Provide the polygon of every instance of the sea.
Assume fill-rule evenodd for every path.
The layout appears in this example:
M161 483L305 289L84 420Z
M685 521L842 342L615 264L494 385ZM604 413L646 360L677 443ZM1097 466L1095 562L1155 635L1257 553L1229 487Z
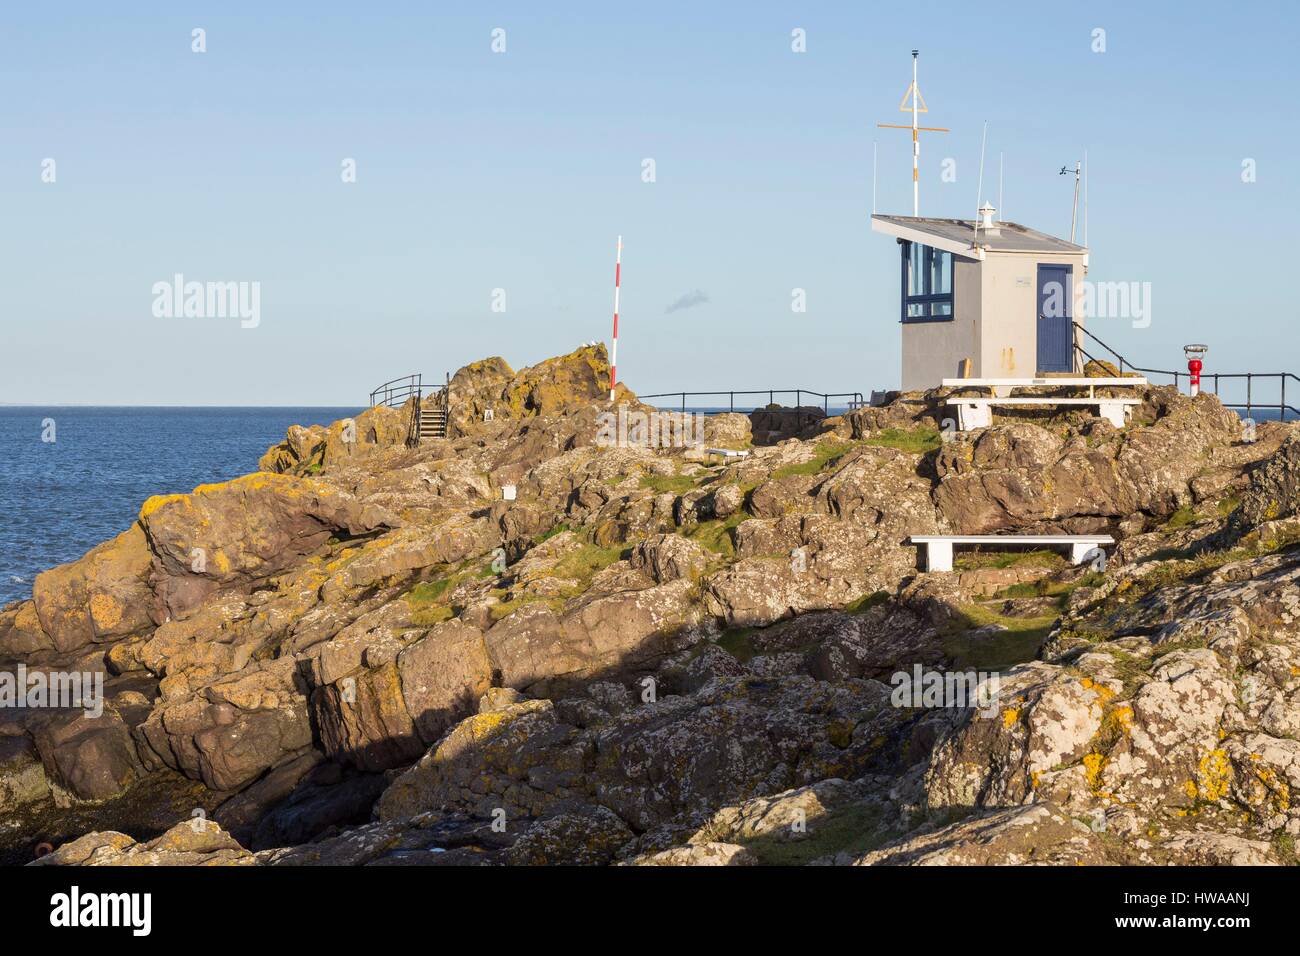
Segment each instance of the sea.
M40 571L79 558L91 548L131 527L144 500L155 494L188 492L200 484L222 481L256 471L258 460L269 447L283 440L289 425L326 424L358 414L362 408L293 407L164 407L0 406L0 605L31 596L33 579Z

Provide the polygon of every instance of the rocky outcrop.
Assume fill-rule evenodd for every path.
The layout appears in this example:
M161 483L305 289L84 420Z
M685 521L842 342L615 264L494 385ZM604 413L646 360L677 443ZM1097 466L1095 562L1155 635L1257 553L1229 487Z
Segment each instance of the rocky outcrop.
M34 862L34 866L214 866L249 865L255 862L253 855L243 848L217 824L200 816L179 824L153 840L138 842L126 834L111 832L93 833L64 845Z
M608 400L610 376L608 358L603 343L578 348L573 352L515 372L500 356L473 363L459 370L451 380L452 409L451 426L454 435L470 434L486 419L520 419L530 417L553 417L568 414L588 405ZM620 383L614 405L635 401L635 397Z
M1262 425L1249 437L1215 398L1151 388L1124 431L1080 413L1013 412L980 431L943 440L943 392L894 396L886 404L828 419L817 409L709 417L706 445L748 452L728 459L695 448L612 446L600 439L605 414L636 401L625 391L609 404L604 349L587 347L518 372L496 358L463 368L452 381L452 437L408 447L402 409L373 409L328 428L294 429L251 476L149 500L126 533L38 579L32 599L0 609L0 662L51 671L79 668L106 679L102 716L66 706L0 716L0 812L39 821L62 809L96 820L98 831L66 842L43 862L436 865L1020 864L1285 862L1300 823L1291 795L1300 782L1297 619L1300 613L1296 442L1288 425ZM962 555L954 575L922 573L908 537L928 531L1109 531L1121 541L1107 566L1072 568L1053 555ZM996 676L996 699L983 707L899 694L924 672ZM121 809L167 780L214 817L143 827Z
M33 604L40 628L59 652L73 651L95 642L103 643L152 627L153 601L149 580L153 558L143 528L137 524L111 541L94 548L82 559L47 571L37 576L33 588Z
M1135 411L1133 424L1121 432L1100 419L1090 421L1081 432L1065 436L1033 424L1015 424L978 431L971 440L946 442L936 462L939 482L935 490L935 502L949 524L964 533L988 533L1019 528L1053 525L1083 532L1139 511L1164 518L1192 497L1190 483L1203 469L1206 450L1235 441L1242 432L1238 418L1207 393L1190 400L1169 389L1152 389L1145 404Z
M363 504L339 489L316 480L260 472L218 485L200 486L191 494L150 498L141 509L140 522L154 555L156 601L168 617L184 617L217 591L248 585L296 565L338 533L356 537L397 526L399 521L381 507Z

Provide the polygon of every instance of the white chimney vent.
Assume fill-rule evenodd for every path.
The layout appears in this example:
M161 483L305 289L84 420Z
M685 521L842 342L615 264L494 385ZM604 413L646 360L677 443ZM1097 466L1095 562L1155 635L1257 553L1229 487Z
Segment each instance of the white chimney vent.
M994 214L997 210L987 201L980 207L979 212L981 216L981 227L986 230L991 230L995 228Z

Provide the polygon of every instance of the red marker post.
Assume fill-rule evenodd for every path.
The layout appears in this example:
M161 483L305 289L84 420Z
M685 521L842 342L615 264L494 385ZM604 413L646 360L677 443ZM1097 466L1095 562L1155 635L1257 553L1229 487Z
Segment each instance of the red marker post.
M1202 358L1208 350L1208 346L1203 344L1191 344L1184 346L1184 351L1188 360L1187 365L1190 381L1190 394L1193 398L1198 395L1200 390L1200 375L1203 368Z
M616 263L614 293L613 329L610 358L610 384L609 400L614 402L616 391L616 372L619 308L619 297L621 273L621 258L622 240L620 235L617 240L616 251Z

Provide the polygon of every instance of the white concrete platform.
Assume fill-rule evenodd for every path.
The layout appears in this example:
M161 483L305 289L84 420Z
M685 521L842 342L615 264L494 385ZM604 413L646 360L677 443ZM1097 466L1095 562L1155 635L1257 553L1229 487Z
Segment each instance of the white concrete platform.
M1070 559L1073 564L1082 564L1093 549L1116 544L1111 535L1041 535L984 534L980 535L915 535L910 537L910 542L926 548L926 571L951 571L953 566L953 545L991 545L1066 546L1070 547Z

